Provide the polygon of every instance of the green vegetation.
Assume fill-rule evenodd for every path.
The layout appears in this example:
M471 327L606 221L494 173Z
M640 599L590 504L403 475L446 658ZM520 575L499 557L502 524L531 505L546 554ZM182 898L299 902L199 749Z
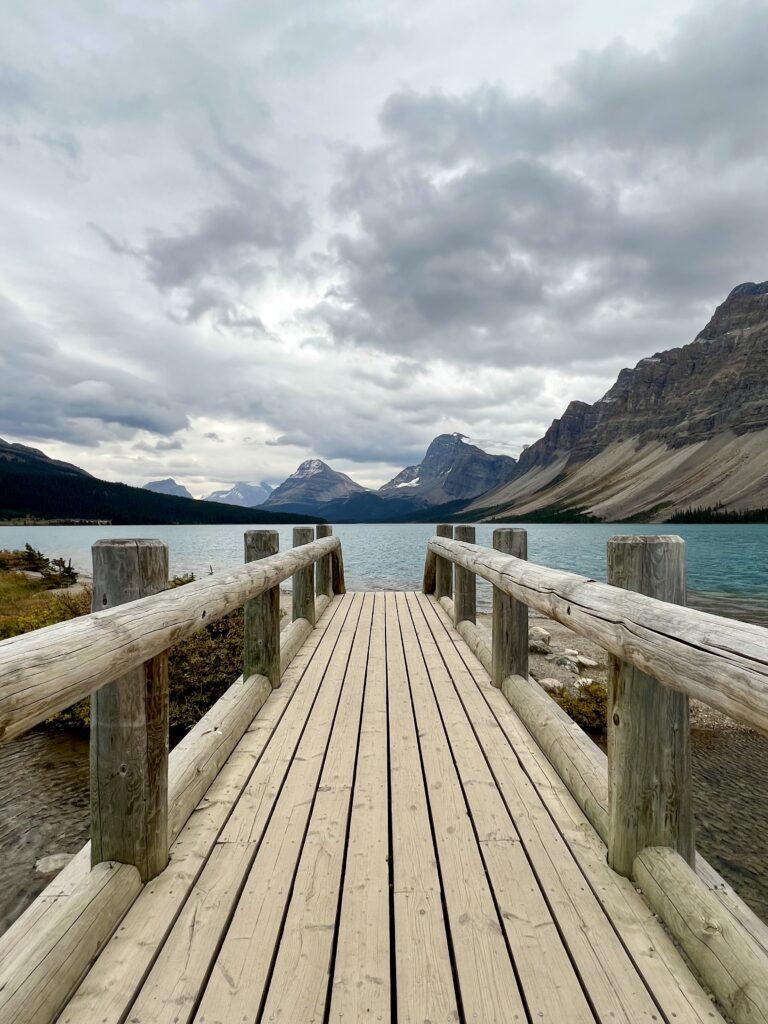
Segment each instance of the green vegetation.
M603 734L606 728L607 700L607 691L605 685L594 680L581 686L575 691L562 686L553 692L553 697L562 709L584 730L593 734Z
M768 523L768 508L764 508L741 511L729 510L723 507L702 506L674 513L666 521L670 523L702 523L727 524Z
M83 474L54 471L49 467L39 468L0 461L0 490L1 494L0 521L68 519L100 519L119 525L135 524L190 524L223 523L256 524L298 523L324 521L316 516L299 516L256 508L242 508L214 502L164 495L119 483L108 482Z
M244 615L241 608L175 645L169 655L170 730L176 737L192 728L242 672ZM50 589L51 583L41 578L30 579L17 570L27 567L30 558L48 559L31 549L23 552L0 552L0 640L89 613L91 609L91 592L86 586L73 592ZM84 699L51 719L51 724L65 728L88 729L90 722L90 701ZM170 580L170 587L182 586L195 579L192 573ZM57 566L61 559L48 563Z

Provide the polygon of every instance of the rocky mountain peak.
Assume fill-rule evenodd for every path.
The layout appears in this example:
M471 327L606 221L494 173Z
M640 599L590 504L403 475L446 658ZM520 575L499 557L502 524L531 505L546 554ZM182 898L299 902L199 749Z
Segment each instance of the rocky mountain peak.
M341 499L353 493L365 492L366 488L357 483L347 475L333 469L320 459L308 459L301 463L294 473L273 490L264 504L269 506L286 505L314 505L325 502Z
M162 479L150 481L143 485L143 489L156 493L180 497L192 498L193 496L188 489L173 478L164 478Z
M709 341L728 336L738 338L748 337L761 328L768 325L768 281L760 283L748 282L736 286L716 309L710 321L697 337L696 341Z

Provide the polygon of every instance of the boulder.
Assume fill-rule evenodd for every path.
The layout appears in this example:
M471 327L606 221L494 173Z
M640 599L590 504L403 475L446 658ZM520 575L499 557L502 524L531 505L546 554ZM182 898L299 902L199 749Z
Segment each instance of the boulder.
M528 632L529 642L541 642L546 645L549 645L551 640L551 632L540 626L532 626Z

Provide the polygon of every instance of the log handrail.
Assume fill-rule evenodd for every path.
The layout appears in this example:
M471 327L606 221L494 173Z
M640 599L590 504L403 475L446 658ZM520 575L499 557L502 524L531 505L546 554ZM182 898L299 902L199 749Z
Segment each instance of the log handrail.
M636 666L665 685L698 700L763 733L768 735L768 631L763 627L664 602L568 572L544 567L477 545L434 536L428 540L428 551L437 558L443 558L470 570L503 592L602 646L608 652Z
M330 536L233 569L215 573L181 587L0 641L0 742L17 736L217 620L243 606L245 602L286 581L298 571L330 555L340 558L340 539Z

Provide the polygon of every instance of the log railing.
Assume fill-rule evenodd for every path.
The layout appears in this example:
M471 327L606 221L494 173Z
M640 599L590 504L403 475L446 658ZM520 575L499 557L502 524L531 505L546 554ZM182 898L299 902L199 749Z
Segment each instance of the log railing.
M423 587L444 611L543 750L606 845L609 864L638 885L724 1007L739 1024L768 1020L768 929L695 849L690 770L690 733L688 699L692 697L768 735L768 629L685 608L684 542L678 537L648 536L614 537L608 543L608 584L527 562L525 529L495 529L492 549L475 545L475 527L441 525L428 542ZM528 675L528 612L530 607L601 646L610 656L607 721L608 758ZM479 575L493 586L493 613L491 633L476 622L476 579Z
M91 694L91 840L0 939L0 1020L29 1021L53 1019L147 882L166 867L170 847L273 688L335 594L345 592L341 543L326 524L316 529L295 527L292 548L279 554L277 532L259 529L245 533L245 565L168 590L168 548L158 540L105 540L94 545L93 613L0 642L0 741L14 737ZM168 650L176 643L244 606L243 673L169 755L168 748ZM293 577L293 621L281 631L279 586Z

